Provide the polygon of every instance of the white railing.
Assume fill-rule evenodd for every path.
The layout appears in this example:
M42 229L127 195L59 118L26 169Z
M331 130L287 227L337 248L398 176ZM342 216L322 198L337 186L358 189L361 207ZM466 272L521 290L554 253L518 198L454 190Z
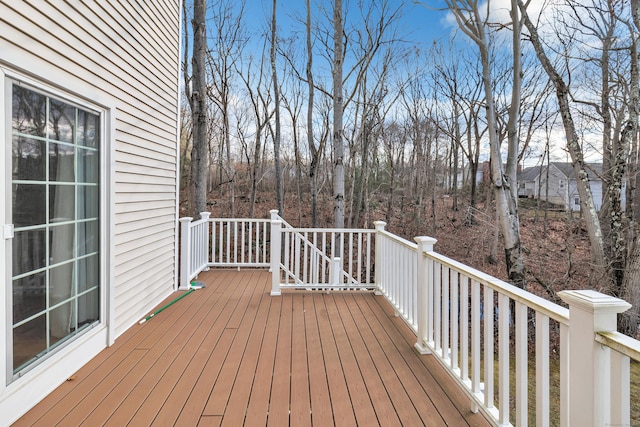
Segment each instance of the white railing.
M191 281L201 272L211 267L259 267L266 268L270 266L268 242L270 235L270 219L243 219L209 218L210 213L202 212L200 220L194 221L190 217L180 218L181 234L180 289L188 289Z
M371 289L375 287L373 270L374 230L348 229L294 228L279 218L276 211L272 211L271 238L271 247L272 295L279 295L282 289L293 288L335 290L352 290Z
M225 219L218 218L210 220L211 226L211 255L209 266L214 267L269 267L269 260L268 239L270 235L270 221L266 219Z
M203 213L200 220L181 219L182 239L181 288L202 270L212 266L239 266L270 267L272 274L272 295L278 295L286 288L336 290L372 289L385 297L416 335L416 349L423 354L431 353L470 396L472 410L481 410L494 425L541 425L582 426L631 425L631 389L630 360L640 361L640 342L616 332L616 316L630 307L627 302L592 291L563 291L558 294L568 305L567 309L435 252L433 237L417 237L413 243L387 232L383 222L375 222L375 230L293 228L272 211L271 220L209 219L209 213Z
M189 217L180 218L181 227L180 234L181 243L180 248L180 272L179 289L188 289L191 281L202 271L208 268L208 237L209 233L208 220L211 213L203 212L200 220L192 221L193 218Z
M463 264L433 252L434 238L416 238L419 244L418 279L419 287L424 289L418 298L418 321L416 347L420 352L433 354L447 369L472 398L472 410L481 410L498 425L526 425L532 422L530 414L535 414L536 425L569 425L567 407L561 404L559 412L551 411L551 401L568 402L568 372L566 368L567 330L569 323L569 310ZM560 385L556 396L550 396L551 367L558 371ZM530 409L529 389L532 379L536 387L535 398ZM550 355L551 350L560 351L560 359L553 364ZM552 347L551 333L559 340L559 346ZM530 363L535 367L535 378L529 378ZM510 396L513 383L514 397Z
M570 393L567 404L570 416L569 425L620 426L638 425L640 418L631 419L631 388L630 359L640 361L640 342L617 332L617 315L629 309L631 305L620 299L589 290L581 291L563 291L558 294L570 307L570 327L568 331L568 342L570 357L567 363ZM638 399L637 394L632 400L637 403Z
M418 288L417 271L418 256L417 245L384 230L386 223L378 221L374 223L376 227L376 251L375 255L376 263L376 293L384 295L395 311L396 315L401 316L416 334L418 330Z
M604 354L602 372L606 372L610 379L610 383L599 390L602 394L603 414L609 413L609 426L620 426L631 425L630 403L631 397L631 380L630 359L640 363L640 342L616 331L599 331L595 337L597 342L603 345Z

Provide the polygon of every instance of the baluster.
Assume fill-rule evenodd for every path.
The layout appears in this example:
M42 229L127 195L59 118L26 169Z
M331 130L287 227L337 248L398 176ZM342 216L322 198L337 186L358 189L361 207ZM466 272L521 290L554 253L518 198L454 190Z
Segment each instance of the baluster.
M563 427L570 427L569 402L570 402L569 377L570 373L569 368L570 359L569 348L569 325L562 323L560 325L560 425Z
M469 303L469 278L465 276L462 276L461 291L460 297L461 303L460 311L461 311L460 321L461 335L461 378L467 383L469 379Z
M245 258L246 242L245 244L246 223L247 222L243 221L241 227L241 255L241 263L245 264Z
M417 332L418 316L418 285L419 287L418 278L418 257L421 256L418 251L410 253L411 257L411 267L409 271L410 276L411 292L410 303L411 301L411 324Z
M290 259L291 259L291 234L289 229L284 229L283 235L284 237L284 254L285 258L284 263L285 269L285 273L284 277L285 285L288 285L290 280L290 272L292 272L292 267Z
M451 335L450 339L451 341L450 366L454 371L459 368L459 357L458 353L459 349L459 318L460 314L459 301L459 273L456 271L452 271L451 284L451 290L450 288L451 296L450 313Z
M472 393L474 393L478 399L482 400L481 392L480 375L480 319L481 315L480 302L480 285L477 281L473 280L471 282L471 371ZM475 414L478 410L477 405L474 401L472 404L472 410Z
M434 316L433 330L434 332L434 349L436 353L440 353L441 351L442 311L442 294L441 290L442 286L442 266L439 262L432 261L434 270L433 277L433 303L432 308Z
M233 251L232 249L233 257L233 263L237 263L238 261L238 223L237 221L233 221Z
M308 233L306 230L304 233L304 240L303 263L303 279L304 283L310 283L309 270L309 263L308 256L309 252L308 241Z
M540 312L536 312L536 399L536 422L538 426L549 426L549 333L549 318Z
M320 251L318 246L319 242L318 238L317 231L314 230L312 234L312 240L310 243L311 247L310 252L310 280L314 283L318 283L319 279L320 263L319 253Z
M226 224L226 261L227 263L231 262L231 221L227 221Z
M358 235L357 266L357 279L358 285L362 283L361 277L362 278L362 259L363 237L363 233L359 231Z
M484 300L484 309L483 313L484 323L484 403L486 408L494 408L494 343L494 290L485 285L483 288Z
M509 405L510 397L509 393L510 375L510 354L509 350L510 344L509 330L510 320L510 299L507 295L499 294L499 319L498 332L499 336L498 345L499 365L498 369L499 379L499 420L501 425L509 425Z
M225 221L221 220L220 219L218 233L219 231L219 252L218 250L219 258L219 263L223 264L224 252L224 233Z
M326 272L327 266L325 256L327 248L327 232L323 230L322 235L322 249L321 253L323 254L321 257L321 274L322 278L321 283L326 283Z
M267 260L267 254L266 250L267 246L267 231L266 222L263 227L263 235L261 243L262 243L263 252L263 256L262 260L265 261Z
M366 266L365 279L367 284L368 284L372 283L371 270L371 254L372 250L371 245L372 239L372 235L373 234L369 233L366 236Z
M441 355L445 361L449 359L449 339L450 323L449 325L450 298L449 294L450 290L450 269L443 265L442 270L442 326Z
M218 229L217 227L218 221L214 220L212 221L211 222L211 262L215 263L216 261L216 243L217 245L216 233Z
M515 355L516 370L515 375L516 389L515 393L516 405L516 425L526 427L528 422L528 307L519 302L515 302L515 326L516 330Z

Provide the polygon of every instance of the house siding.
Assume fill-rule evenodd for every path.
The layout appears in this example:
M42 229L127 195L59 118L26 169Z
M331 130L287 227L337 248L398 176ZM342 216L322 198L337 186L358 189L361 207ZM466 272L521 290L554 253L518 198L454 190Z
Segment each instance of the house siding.
M547 176L547 169L541 169L541 174L537 177L540 182L540 198L554 204L559 205L566 209L569 207L568 202L568 189L569 183L567 177L552 164L548 169L548 191L546 182ZM539 183L536 180L536 185Z
M116 337L120 335L174 290L178 173L178 82L180 34L180 0L111 0L36 2L13 0L0 0L0 67L10 75L24 76L45 86L104 108L109 112L111 131L103 153L110 163L102 162L110 177L109 217L102 219L110 223L109 246L102 249L110 256L111 282L102 284L111 290L113 322L110 326ZM11 401L10 388L0 384L0 411ZM6 104L3 90L1 101ZM49 380L62 382L65 378Z

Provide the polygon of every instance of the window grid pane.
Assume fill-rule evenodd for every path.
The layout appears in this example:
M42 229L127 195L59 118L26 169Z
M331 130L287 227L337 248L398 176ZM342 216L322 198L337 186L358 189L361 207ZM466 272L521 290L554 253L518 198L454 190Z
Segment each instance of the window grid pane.
M13 368L14 374L72 338L80 331L99 320L100 305L99 296L99 236L100 116L61 100L34 91L15 83L13 87L11 118L12 132L12 214L16 237L12 244Z

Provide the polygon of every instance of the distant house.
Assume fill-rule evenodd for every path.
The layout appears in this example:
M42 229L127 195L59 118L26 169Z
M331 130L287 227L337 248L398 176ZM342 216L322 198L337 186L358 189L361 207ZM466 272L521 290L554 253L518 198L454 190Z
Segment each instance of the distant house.
M0 3L0 133L4 141L0 156L2 207L0 214L4 244L0 246L0 270L4 279L4 290L0 296L0 425L10 424L121 335L175 289L177 250L179 49L181 29L180 0L127 0L67 2L31 2L15 0Z
M526 168L518 174L518 196L543 200L560 206L567 210L580 211L580 198L578 192L576 179L572 163L552 162L548 165ZM600 210L603 199L603 185L601 177L602 169L602 163L588 163L587 168L589 182L596 209ZM623 190L623 204L625 199Z

